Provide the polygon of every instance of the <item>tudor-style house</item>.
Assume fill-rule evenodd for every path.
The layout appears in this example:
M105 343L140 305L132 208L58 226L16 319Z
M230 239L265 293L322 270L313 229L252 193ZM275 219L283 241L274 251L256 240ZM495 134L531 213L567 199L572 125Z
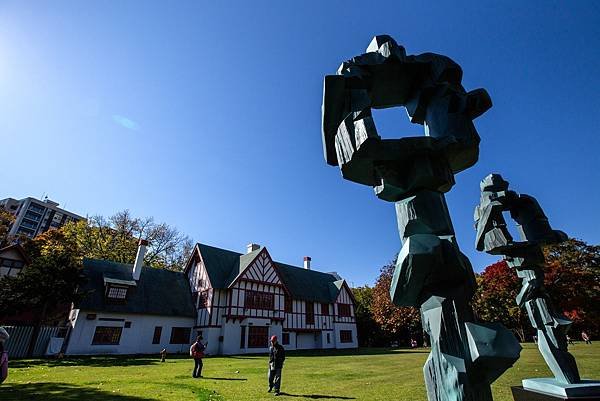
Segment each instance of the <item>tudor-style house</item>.
M198 311L196 329L208 342L208 352L214 354L234 354L264 352L268 351L268 340L271 335L277 335L285 349L353 348L358 346L353 294L345 281L335 273L324 273L311 270L311 259L305 256L303 269L273 261L266 248L253 244L248 245L247 252L242 254L198 243L185 269L192 291L194 304Z
M83 271L88 280L81 290L87 295L71 309L70 320L71 326L63 347L67 354L134 354L157 353L164 348L169 352L186 352L197 333L203 335L208 354L235 354L268 352L268 337L276 334L286 349L352 348L358 346L353 296L346 282L335 273L323 273L310 269L310 258L305 257L304 267L296 267L273 261L266 248L252 243L244 254L197 243L183 273L142 266L146 242L141 240L136 262L131 265L102 260L85 259Z

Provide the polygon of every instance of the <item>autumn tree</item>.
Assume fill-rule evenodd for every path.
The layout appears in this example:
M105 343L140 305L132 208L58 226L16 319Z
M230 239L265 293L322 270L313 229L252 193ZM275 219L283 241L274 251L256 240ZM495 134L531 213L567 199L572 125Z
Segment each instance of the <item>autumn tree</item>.
M545 277L544 284L557 309L563 313L574 322L572 330L575 333L585 330L596 335L600 335L600 246L587 244L583 241L575 239L570 239L562 243L546 247L544 252L546 258Z
M517 304L515 299L521 287L521 280L518 278L515 270L510 268L504 259L485 268L483 272L477 276L477 281L478 287L475 295L473 299L473 307L479 318L487 322L500 322L515 333L519 338L521 342L525 341L528 333L532 331L525 311Z
M0 285L2 292L0 299L0 319L6 319L20 313L26 313L31 317L34 328L28 354L32 353L41 325L59 314L63 320L69 304L77 300L76 289L83 281L81 274L81 262L76 243L60 230L51 230L38 236L26 244L25 248L32 261L22 272L15 277L6 276L0 279Z
M9 232L11 227L15 220L14 216L10 213L4 210L0 209L0 248L1 248L10 244L11 240L9 236Z
M412 338L419 340L422 338L422 329L419 309L412 307L399 307L393 304L389 292L390 286L395 266L395 260L382 267L379 276L373 289L372 312L374 321L378 324L382 332L390 339L399 340L406 343Z
M378 323L374 321L373 312L373 295L374 289L371 287L366 285L361 287L351 288L356 302L356 307L355 312L359 342L361 346L381 346L385 345L385 335L381 330Z
M153 218L141 218L133 217L129 211L125 210L107 218L100 216L95 216L73 223L67 224L63 229L68 237L76 242L81 255L88 258L105 259L123 263L134 263L139 239L145 239L150 242L144 259L145 265L173 270L181 270L192 250L193 244L191 240L175 228L163 223L156 223Z

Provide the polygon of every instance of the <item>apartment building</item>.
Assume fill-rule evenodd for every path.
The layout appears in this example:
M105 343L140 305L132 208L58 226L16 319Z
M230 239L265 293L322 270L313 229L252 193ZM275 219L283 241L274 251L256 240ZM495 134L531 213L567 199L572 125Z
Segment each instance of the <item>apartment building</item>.
M84 218L59 207L59 203L52 201L46 197L42 200L30 197L18 200L13 198L8 198L0 200L0 209L4 209L14 215L16 219L9 233L11 235L25 235L32 238L52 228L58 228L70 221L76 221Z

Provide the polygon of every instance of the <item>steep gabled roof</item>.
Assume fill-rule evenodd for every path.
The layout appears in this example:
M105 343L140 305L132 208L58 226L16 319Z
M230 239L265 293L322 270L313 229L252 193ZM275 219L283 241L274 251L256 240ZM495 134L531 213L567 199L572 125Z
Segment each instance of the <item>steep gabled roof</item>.
M284 286L293 298L317 302L334 303L344 282L335 275L293 266L273 261L274 267L277 271ZM247 254L243 254L198 243L197 247L202 258L213 288L225 289L232 284L264 248L262 246L258 249Z
M112 282L120 281L124 283L133 281L132 274L133 266L129 264L123 264L110 261L93 259L83 259L83 272L87 279L86 284L81 287L81 291L87 294L82 301L77 304L76 308L93 311L104 312L144 314L168 316L196 317L196 313L192 300L190 287L187 277L183 273L143 266L140 277L135 286L131 286L128 292L126 303L118 304L106 302L105 297L105 281Z
M331 274L297 267L281 263L275 261L275 264L286 287L287 287L293 298L316 302L333 303L336 299L340 289L335 284L337 278Z
M197 246L205 266L210 281L213 288L227 288L232 271L239 272L240 264L240 257L242 254L235 252L207 245L198 243Z
M226 283L227 286L229 286L235 282L236 280L254 260L258 255L264 248L261 245L258 249L246 254L242 254L239 258L239 265L237 269L233 268Z
M19 244L14 244L1 248L0 249L0 254L13 250L19 253L25 264L30 264L31 262L23 247Z

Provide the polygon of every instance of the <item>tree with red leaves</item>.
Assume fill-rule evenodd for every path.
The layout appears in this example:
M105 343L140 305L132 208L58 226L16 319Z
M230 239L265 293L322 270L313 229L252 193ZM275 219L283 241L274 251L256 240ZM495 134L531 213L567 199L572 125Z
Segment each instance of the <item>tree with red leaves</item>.
M382 267L379 276L373 289L373 299L371 308L374 320L379 326L384 334L391 340L396 340L409 346L411 338L419 341L422 337L422 329L419 309L412 307L398 307L392 303L389 291L395 267L395 260Z
M547 247L544 252L547 264L544 270L545 274L544 284L557 310L565 314L573 323L572 332L577 333L583 330L594 337L600 335L600 246L589 245L583 241L575 239L570 239L565 242Z
M584 330L595 335L600 334L600 246L591 246L580 240L570 239L562 243L546 247L544 251L547 264L544 268L544 285L557 310L573 321L573 332L577 333ZM515 298L521 287L521 281L517 276L516 271L512 269L503 260L489 266L477 277L478 287L473 303L475 311L483 321L500 322L514 331L521 341L534 334L527 317L527 313L516 304Z
M477 276L477 281L478 287L473 302L474 309L480 319L487 322L500 322L513 331L519 338L521 342L525 341L527 334L532 331L529 324L526 312L520 308L515 299L521 287L521 281L517 276L516 271L510 268L504 260L502 260L491 265L487 266L483 272Z

